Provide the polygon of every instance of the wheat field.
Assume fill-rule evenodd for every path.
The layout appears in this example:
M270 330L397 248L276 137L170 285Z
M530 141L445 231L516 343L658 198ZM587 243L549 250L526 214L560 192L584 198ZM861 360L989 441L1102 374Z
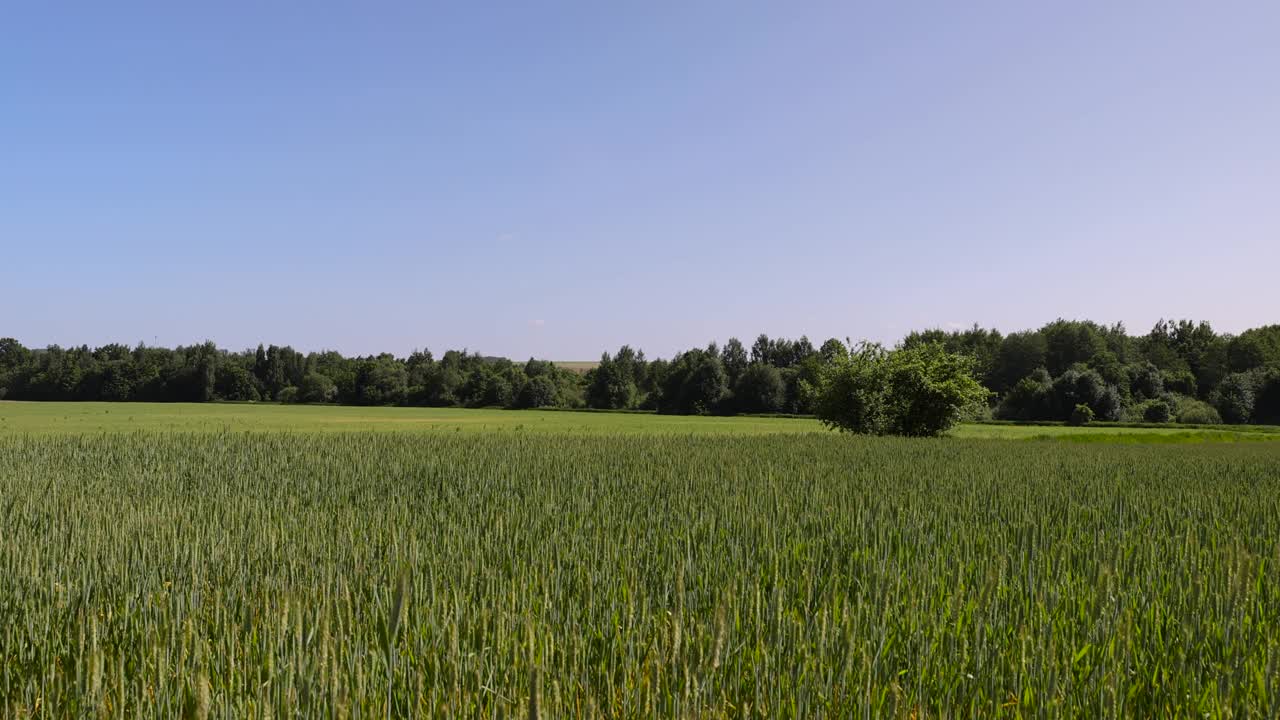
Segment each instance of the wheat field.
M0 711L7 717L793 717L1276 717L1280 706L1280 454L1273 443L1132 446L998 441L865 439L823 434L749 436L480 433L139 433L0 436Z

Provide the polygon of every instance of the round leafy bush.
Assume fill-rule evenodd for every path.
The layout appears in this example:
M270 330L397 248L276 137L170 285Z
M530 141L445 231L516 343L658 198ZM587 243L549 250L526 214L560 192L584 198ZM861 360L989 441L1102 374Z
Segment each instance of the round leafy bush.
M553 407L559 405L559 391L554 381L546 375L540 375L530 379L521 390L517 397L517 406L525 408Z
M1173 413L1172 409L1168 403L1162 400L1154 400L1145 404L1143 411L1143 421L1150 423L1167 423L1172 421L1173 417Z
M1080 403L1075 406L1068 420L1068 424L1074 426L1082 426L1087 425L1094 420L1095 415L1092 409L1086 404Z
M1215 406L1224 422L1236 424L1249 422L1254 410L1257 381L1255 373L1234 373L1225 377L1212 397Z
M1178 405L1177 412L1177 422L1187 424L1219 424L1223 422L1221 416L1214 407L1205 402L1191 398L1182 398Z

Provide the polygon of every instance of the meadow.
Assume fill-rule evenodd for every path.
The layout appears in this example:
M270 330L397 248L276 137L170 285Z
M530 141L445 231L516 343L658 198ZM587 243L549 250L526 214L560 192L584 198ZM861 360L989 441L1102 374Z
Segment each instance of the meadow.
M1280 704L1280 445L1272 442L1087 443L954 437L924 440L840 436L809 421L767 418L662 418L646 415L377 409L305 408L262 406L0 405L0 712L6 717L798 717L1276 717ZM1080 438L1079 428L1038 428L1023 437ZM1098 437L1160 437L1168 433L1111 430Z
M816 419L791 417L662 415L634 412L591 412L587 411L289 405L270 403L137 403L0 401L0 434L130 433L142 431L221 432L256 431L285 432L387 432L419 434L445 432L490 433L503 431L587 435L652 435L656 434L731 435L800 434L828 432ZM962 424L948 434L955 438L1124 442L1224 442L1258 440L1280 440L1280 427L1219 426L1189 428L1175 425L1134 427L1103 424L1078 427L1042 424Z

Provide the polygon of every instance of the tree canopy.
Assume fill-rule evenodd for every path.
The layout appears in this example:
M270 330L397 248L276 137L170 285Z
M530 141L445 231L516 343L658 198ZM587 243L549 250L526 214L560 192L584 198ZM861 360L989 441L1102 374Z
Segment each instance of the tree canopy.
M209 343L173 348L122 345L28 348L13 338L0 338L0 399L139 401L282 401L376 405L546 407L636 409L695 414L770 413L819 414L823 383L842 382L851 393L860 388L866 364L876 364L877 382L887 382L892 368L896 382L934 383L933 368L950 366L937 352L961 358L989 396L989 412L1006 419L1068 421L1082 404L1099 420L1135 420L1165 417L1182 422L1280 423L1280 325L1270 325L1231 335L1217 333L1206 321L1162 320L1145 333L1130 336L1123 326L1060 318L1037 329L1007 333L975 326L956 330L928 329L908 334L894 350L829 338L816 347L806 336L794 340L761 334L748 346L736 338L681 352L669 359L647 359L641 350L625 345L584 373L541 360L518 362L452 349L437 357L425 349L401 358L390 354L350 357L331 351L304 353L287 346L267 345L234 353ZM909 423L877 418L894 432L922 431ZM936 397L915 408L924 417L935 411Z
M974 360L971 356L950 352L938 341L923 341L891 351L874 344L864 344L826 365L820 375L815 411L819 419L830 427L860 434L919 436L937 436L956 424L966 408L986 402L990 392L978 382L973 373Z

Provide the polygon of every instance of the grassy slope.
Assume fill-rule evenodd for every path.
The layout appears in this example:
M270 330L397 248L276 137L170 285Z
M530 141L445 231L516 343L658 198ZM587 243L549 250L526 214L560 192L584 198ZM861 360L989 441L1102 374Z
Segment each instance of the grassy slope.
M146 430L218 431L222 430L297 431L488 432L498 431L587 433L592 434L765 434L825 432L819 422L809 419L749 417L696 417L643 414L439 408L407 408L312 406L285 406L268 404L33 403L0 401L0 433L128 432ZM1031 426L1027 425L963 425L951 433L954 437L990 439L1054 439L1089 442L1162 442L1231 441L1251 439L1280 439L1280 428L1273 432L1163 428Z

